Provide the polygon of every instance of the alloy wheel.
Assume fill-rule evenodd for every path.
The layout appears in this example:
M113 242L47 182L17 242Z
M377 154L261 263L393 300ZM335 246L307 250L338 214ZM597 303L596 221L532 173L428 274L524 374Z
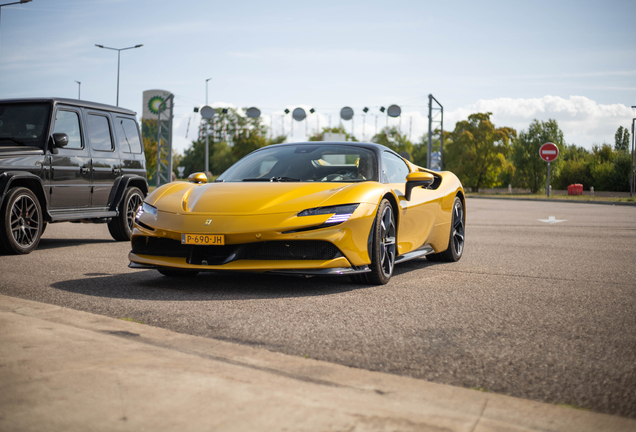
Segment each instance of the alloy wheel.
M131 195L130 199L128 201L126 209L126 221L131 232L132 231L134 222L135 215L138 209L143 203L143 199L140 195L136 194Z
M387 205L384 209L381 219L380 236L380 266L385 277L391 277L395 261L396 253L396 232L394 219L392 213L392 209L390 205Z
M40 215L36 204L32 197L25 194L20 196L15 200L11 209L10 222L10 227L11 233L17 245L22 248L28 248L38 241L39 237L40 223Z
M453 232L452 236L453 240L453 245L455 252L458 257L462 254L463 250L465 237L464 226L464 215L462 203L459 200L455 202L453 220Z

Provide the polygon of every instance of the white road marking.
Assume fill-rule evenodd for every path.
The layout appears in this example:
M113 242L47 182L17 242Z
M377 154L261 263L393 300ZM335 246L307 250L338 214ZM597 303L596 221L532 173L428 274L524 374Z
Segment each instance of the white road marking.
M547 219L539 219L539 221L551 224L562 222L567 220L558 220L554 217L556 216L549 216L549 218Z

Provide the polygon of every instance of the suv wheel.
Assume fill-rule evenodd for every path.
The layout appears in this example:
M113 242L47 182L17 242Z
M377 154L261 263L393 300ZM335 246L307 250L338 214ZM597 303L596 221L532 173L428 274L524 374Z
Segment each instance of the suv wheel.
M29 189L22 187L17 187L10 190L0 210L1 223L0 232L0 246L7 252L13 254L27 254L34 250L38 245L40 240L43 224L41 206L35 194Z
M116 241L129 241L131 237L135 214L140 205L142 205L144 198L143 193L136 187L130 187L127 190L119 206L119 215L108 223L108 228L111 235Z

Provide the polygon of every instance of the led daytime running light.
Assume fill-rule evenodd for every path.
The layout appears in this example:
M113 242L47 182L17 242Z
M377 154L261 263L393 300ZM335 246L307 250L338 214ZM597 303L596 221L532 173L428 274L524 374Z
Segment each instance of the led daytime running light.
M305 210L298 213L298 217L322 215L326 215L331 214L332 216L324 223L329 224L333 224L340 223L344 222L350 218L359 205L360 204L350 204L346 205L340 205L336 206L322 207L310 209Z
M157 208L148 204L144 202L139 208L135 216L135 219L138 220L143 214L147 212L156 217L157 215Z

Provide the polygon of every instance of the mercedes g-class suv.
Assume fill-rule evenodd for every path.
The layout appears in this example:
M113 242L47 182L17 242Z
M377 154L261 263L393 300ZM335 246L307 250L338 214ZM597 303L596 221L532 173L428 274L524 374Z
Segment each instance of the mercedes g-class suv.
M143 144L134 112L123 108L78 100L55 98L0 100L0 252L15 254L27 254L36 248L47 223L69 222L106 223L113 238L119 241L129 241L135 214L148 192Z

